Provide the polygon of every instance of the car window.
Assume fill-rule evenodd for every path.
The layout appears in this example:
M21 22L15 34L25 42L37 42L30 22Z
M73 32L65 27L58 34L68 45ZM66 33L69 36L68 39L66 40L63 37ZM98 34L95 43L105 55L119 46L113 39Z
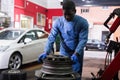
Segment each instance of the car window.
M30 38L32 40L36 40L37 38L35 34L35 32L31 31L29 33L28 31L25 35L25 38Z
M98 43L97 44L101 42L98 40L94 40L94 43Z
M90 39L86 42L88 43L92 43L92 40Z
M95 39L95 43L100 43L100 41L96 40Z
M20 36L24 31L20 30L7 30L0 32L0 39L9 40L14 40Z
M86 42L89 43L99 44L102 43L104 44L104 43L96 39L90 39Z
M42 31L38 31L40 30L36 31L36 33L39 39L43 38L47 38L48 36L48 34Z

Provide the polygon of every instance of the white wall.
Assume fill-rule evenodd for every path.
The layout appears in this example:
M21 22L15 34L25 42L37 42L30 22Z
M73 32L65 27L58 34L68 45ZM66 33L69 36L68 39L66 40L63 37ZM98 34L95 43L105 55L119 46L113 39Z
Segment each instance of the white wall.
M55 8L61 8L60 1L58 0L48 0L47 6L48 10L50 8L54 9Z
M101 40L102 35L102 31L108 31L108 29L103 25L94 25L93 27L89 29L89 39L96 39Z
M45 9L47 5L47 1L49 0L27 0L41 6L45 7Z
M27 0L33 2L34 3L49 9L60 8L61 8L60 1L58 0Z
M8 17L11 17L11 25L9 26L13 27L14 25L13 26L14 22L14 0L1 0L1 11L6 12L8 15Z

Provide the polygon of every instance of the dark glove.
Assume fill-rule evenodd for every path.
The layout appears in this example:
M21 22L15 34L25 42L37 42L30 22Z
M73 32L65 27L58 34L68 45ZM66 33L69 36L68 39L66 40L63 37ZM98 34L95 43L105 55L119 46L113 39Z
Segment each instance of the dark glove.
M73 62L72 67L74 72L78 72L80 69L80 63L78 58L74 53L71 57L71 59Z
M45 58L46 58L48 54L44 52L45 53L40 54L38 58L38 62L41 63L42 63Z

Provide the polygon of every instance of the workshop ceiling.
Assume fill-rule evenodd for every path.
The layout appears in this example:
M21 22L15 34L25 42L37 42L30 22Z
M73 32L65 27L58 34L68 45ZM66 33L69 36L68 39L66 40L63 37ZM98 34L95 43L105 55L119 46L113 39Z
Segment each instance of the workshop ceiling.
M120 0L73 0L76 4L76 6L120 6Z

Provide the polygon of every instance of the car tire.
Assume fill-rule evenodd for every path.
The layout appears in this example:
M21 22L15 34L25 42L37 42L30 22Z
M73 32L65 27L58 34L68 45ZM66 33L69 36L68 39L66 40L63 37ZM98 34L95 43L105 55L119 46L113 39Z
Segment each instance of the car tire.
M43 80L43 79L36 77L35 76L35 80Z
M27 73L25 71L15 70L6 70L1 73L2 77L2 80L28 80L26 79L27 77Z
M104 51L105 49L106 48L102 47L98 50L100 51Z
M12 55L11 56L9 60L8 67L10 69L19 69L21 67L22 63L22 59L20 54L16 53Z
M88 50L87 46L86 48L85 46L85 50Z

